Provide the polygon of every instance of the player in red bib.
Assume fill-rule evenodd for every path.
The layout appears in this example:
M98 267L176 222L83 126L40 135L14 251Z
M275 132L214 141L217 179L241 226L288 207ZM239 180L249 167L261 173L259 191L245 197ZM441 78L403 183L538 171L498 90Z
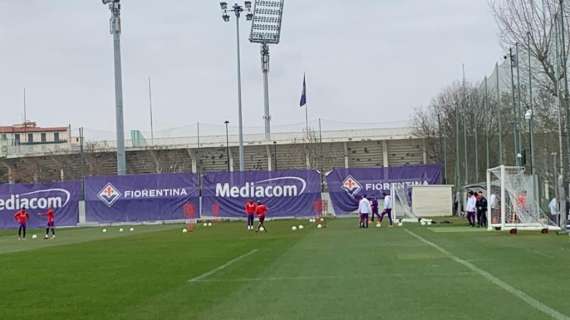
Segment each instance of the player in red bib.
M248 230L254 230L254 220L256 212L256 207L257 207L256 203L252 200L248 200L245 205L245 212L247 216L247 226Z
M46 216L47 218L47 222L46 233L44 239L49 239L49 234L51 229L52 235L51 239L55 238L55 213L53 209L49 208L47 212L42 214L38 214L41 216Z
M267 231L265 226L264 223L266 215L268 211L268 209L266 205L260 202L258 202L256 208L256 213L258 217L259 223L257 227L256 232L259 231Z
M18 234L18 240L22 240L23 238L25 241L26 233L27 222L29 218L29 214L27 212L25 207L22 207L14 216L15 220L17 221L19 225Z

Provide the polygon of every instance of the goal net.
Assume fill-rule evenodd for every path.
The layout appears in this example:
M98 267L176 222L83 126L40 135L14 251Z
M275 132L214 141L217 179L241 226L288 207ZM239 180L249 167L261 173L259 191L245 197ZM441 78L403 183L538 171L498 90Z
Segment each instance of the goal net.
M394 183L391 187L391 193L393 204L393 215L395 221L406 222L418 222L418 218L413 211L412 207L411 194L411 190L403 184L398 184Z
M526 229L530 230L553 229L558 228L541 209L539 203L536 185L532 176L525 174L525 169L521 167L513 167L501 166L487 170L488 223L489 231L493 228L508 229Z

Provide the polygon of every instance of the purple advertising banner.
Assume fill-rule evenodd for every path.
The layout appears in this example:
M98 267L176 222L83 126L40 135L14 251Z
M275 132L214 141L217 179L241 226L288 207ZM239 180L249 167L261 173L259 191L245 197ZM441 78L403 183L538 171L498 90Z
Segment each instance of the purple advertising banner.
M55 213L55 222L56 226L76 226L78 223L78 202L80 198L81 186L80 182L64 182L60 183L34 184L4 184L0 185L0 228L17 228L18 225L14 217L15 213L25 206L30 216L28 227L44 227L47 223L47 217L43 215L50 208L54 209Z
M249 199L256 201L260 201L268 206L268 218L285 217L313 216L320 212L321 204L321 191L320 176L318 172L309 170L289 170L276 172L262 171L238 172L231 173L223 172L206 174L203 178L203 215L214 217L231 218L245 218L244 208L245 202Z
M86 198L86 222L112 223L117 222L135 222L191 219L199 217L199 195L197 177L193 174L186 173L182 174L155 174L97 177L86 178L85 186Z
M418 165L414 166L391 167L381 168L354 168L348 169L340 168L336 168L327 175L327 183L332 203L336 214L343 214L354 212L358 207L358 201L361 196L366 195L373 198L380 199L384 199L384 193L389 193L392 184L399 184L407 187L417 185L424 185L437 184L441 183L441 179L442 169L440 165Z

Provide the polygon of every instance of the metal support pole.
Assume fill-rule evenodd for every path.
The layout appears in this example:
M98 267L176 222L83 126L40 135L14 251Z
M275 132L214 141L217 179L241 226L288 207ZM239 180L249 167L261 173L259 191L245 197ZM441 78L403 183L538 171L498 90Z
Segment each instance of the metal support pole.
M271 129L270 127L271 119L269 107L269 82L268 78L270 62L270 55L269 46L264 43L261 47L261 59L263 75L264 87L264 110L265 132L265 139L269 141L271 138Z
M319 169L321 172L322 174L323 168L323 153L322 134L322 122L320 117L318 120L319 139Z
M198 173L198 177L199 181L201 179L200 176L200 123L198 120L196 130L197 128L197 148L194 156L196 159L196 172Z
M498 119L498 127L499 133L498 131L499 151L499 165L503 165L503 149L502 138L503 140L502 134L503 136L502 129L502 119L501 100L500 85L499 66L497 62L496 64L496 81L497 99L496 112Z
M443 144L443 137L441 123L441 116L439 112L438 112L437 116L438 124L439 141L440 147L440 162L442 159L442 157L445 158L445 154ZM446 178L447 166L446 159L443 159L444 165L443 178L443 182L446 183Z
M121 23L120 12L121 6L118 0L109 4L109 8L112 14L110 21L111 34L113 35L114 51L115 92L116 112L116 121L117 167L117 175L124 175L127 173L126 164L126 157L125 144L124 129L123 106L122 77L121 50L120 40L121 30Z
M277 142L275 141L273 141L274 151L274 171L277 171Z
M472 122L474 130L474 134L475 152L475 176L474 178L476 183L480 182L479 181L479 147L478 130L477 116L474 112L472 115Z
M534 109L533 96L532 85L531 50L531 36L530 31L527 35L528 45L527 43L528 49L528 58L529 96L529 109L531 113L529 121L529 138L530 156L531 154L530 161L530 165L531 173L533 176L536 174L535 163L536 165L535 158L535 154L534 147L535 149L534 136Z
M151 79L149 76L148 81L148 87L149 101L150 121L151 139L151 143L154 147L154 136L153 117L153 113L152 98L152 94Z
M307 142L311 141L310 140L309 128L308 111L308 107L309 106L305 105L306 124L306 128Z
M230 157L229 140L229 128L228 130L229 121L225 121L226 133L226 150L227 162L228 172L230 172Z
M448 166L447 151L447 136L445 136L443 137L444 159L444 169L445 167L444 174L444 184L447 184L448 182L447 170Z
M564 77L564 93L562 101L564 102L564 108L566 115L566 153L564 157L568 161L570 161L570 104L568 100L569 93L568 82L568 59L566 49L566 26L564 14L564 9L565 7L564 0L560 0L560 39L562 44L560 47L561 54L560 56L560 60L563 72L562 74ZM566 176L563 177L566 179ZM566 217L563 219L566 220Z
M489 139L489 124L490 120L485 123L485 127L486 149L486 153L485 151L486 157L486 171L489 169L490 165L490 160ZM486 76L485 75L484 82L484 87L485 85L484 92L484 102L485 106L484 108L487 115L491 112L490 111L488 100L488 80Z
M521 120L523 119L522 114L522 108L521 85L520 63L519 54L519 42L515 43L516 54L517 64L516 62L517 70L517 95L518 99L517 104L517 116L515 119L515 124L517 127L517 143L518 141L517 149L519 154L522 154L522 140L521 133L522 129ZM522 161L521 163L518 165L522 165Z
M242 96L241 73L241 68L240 45L239 20L240 14L240 10L235 10L236 18L236 27L237 49L237 67L238 89L238 94L239 132L239 159L240 171L244 171L245 164L244 163L244 152L243 129L243 125L242 102ZM237 6L237 3L234 7L234 10Z
M468 110L467 103L466 85L465 72L464 64L462 67L463 77L462 83L463 89L463 104L462 102L463 110L463 135L464 149L463 147L464 155L464 162L465 168L464 183L466 186L469 182L469 166L467 152L468 147L467 128L467 123L465 120L465 116Z
M80 153L80 164L81 184L81 200L85 200L85 191L84 187L85 175L85 165L84 144L84 128L82 127L80 128L79 129L79 133Z
M461 194L460 190L461 186L461 179L460 156L460 152L459 129L459 104L460 103L456 102L455 109L455 138L456 142L455 153L455 183L456 201L457 205L456 210L456 215L459 216L461 215Z
M515 154L515 160L516 166L520 166L520 159L518 155L520 151L518 148L518 139L517 141L518 136L517 129L518 129L517 122L518 117L517 112L516 93L515 89L514 70L514 59L512 51L512 48L509 48L509 54L511 74L511 89L512 93L513 115L513 134Z
M556 26L557 34L555 38L556 51L556 59L557 61L555 70L556 72L556 81L555 86L558 99L558 120L559 142L559 148L560 166L558 178L556 184L556 188L558 191L558 199L560 211L560 226L563 232L566 232L566 219L567 221L566 212L566 193L564 180L565 178L565 168L566 162L564 136L563 116L564 114L565 104L562 95L560 82L561 68L565 64L562 62L563 58L560 47L564 47L564 45L557 33L562 33L561 30L562 25L558 23L558 17L563 15L559 13L555 19L557 21ZM561 0L561 5L563 4Z

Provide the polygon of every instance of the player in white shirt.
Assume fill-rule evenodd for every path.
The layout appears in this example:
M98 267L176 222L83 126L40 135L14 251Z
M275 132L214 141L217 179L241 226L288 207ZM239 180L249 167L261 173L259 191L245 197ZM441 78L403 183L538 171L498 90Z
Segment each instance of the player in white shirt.
M552 218L556 224L557 225L559 225L559 214L560 212L558 206L558 202L556 198L553 198L548 205L550 212Z
M475 227L476 220L475 216L477 211L477 204L476 206L477 199L473 191L469 191L468 196L466 207L467 217L469 224L473 227Z
M392 198L390 194L389 193L385 193L384 200L384 209L381 215L380 220L380 225L382 222L385 214L386 215L388 216L390 226L394 225L393 224L392 215Z
M372 211L370 202L366 197L364 194L362 198L359 202L359 206L360 222L360 228L368 228L368 221L369 215Z

